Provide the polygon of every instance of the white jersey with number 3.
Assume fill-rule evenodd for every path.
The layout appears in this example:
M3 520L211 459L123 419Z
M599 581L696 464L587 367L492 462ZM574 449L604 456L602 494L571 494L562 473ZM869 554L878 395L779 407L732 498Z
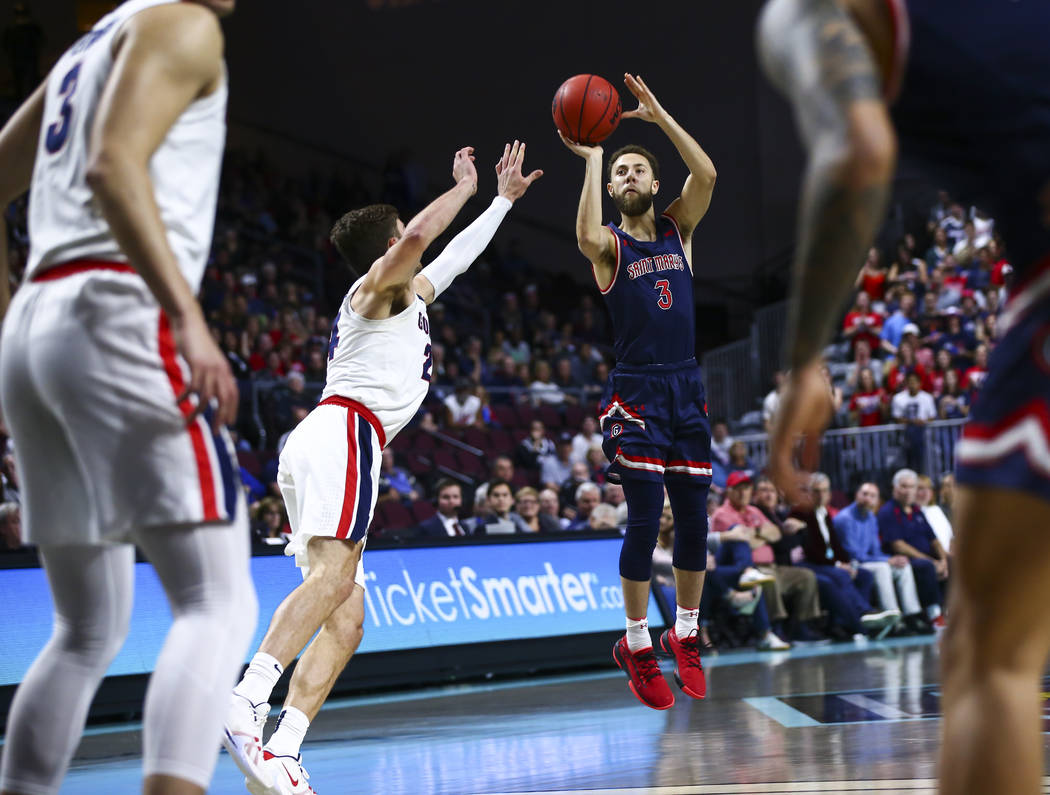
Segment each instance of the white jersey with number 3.
M387 444L412 419L428 392L432 375L431 339L426 304L419 296L407 307L396 315L383 319L367 319L352 310L351 299L362 282L363 276L350 289L344 299L334 324L329 350L326 383L322 399L339 396L356 401L371 411L383 427Z
M101 19L60 57L47 80L44 112L32 179L29 207L29 233L32 243L26 277L51 266L75 260L127 261L101 213L86 179L92 130L100 100L114 64L113 45L125 22L138 12L176 0L129 0ZM199 288L211 242L225 134L227 87L225 79L213 93L195 100L184 109L150 159L149 170L155 197L170 245L181 270L194 292Z

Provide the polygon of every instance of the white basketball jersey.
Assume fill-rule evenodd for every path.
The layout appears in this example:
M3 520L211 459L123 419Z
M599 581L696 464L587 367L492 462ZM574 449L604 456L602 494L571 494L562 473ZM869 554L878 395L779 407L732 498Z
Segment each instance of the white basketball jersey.
M50 266L79 259L126 261L95 201L86 179L90 139L98 104L113 66L112 45L123 24L134 14L151 7L179 0L130 0L104 17L59 58L47 81L45 105L32 180L29 209L30 256L26 276ZM226 79L215 92L188 105L171 128L149 163L154 193L170 244L184 276L195 291L199 288L211 242L225 134Z
M364 318L351 309L351 299L362 281L363 276L348 291L337 315L330 344L326 383L322 398L340 396L356 401L374 413L384 429L387 444L412 419L428 392L432 373L431 343L426 304L419 296L399 314L380 320Z

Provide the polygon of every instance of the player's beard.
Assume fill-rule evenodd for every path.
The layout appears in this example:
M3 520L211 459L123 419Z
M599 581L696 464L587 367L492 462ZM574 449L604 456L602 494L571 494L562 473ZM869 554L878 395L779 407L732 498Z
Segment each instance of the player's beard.
M631 217L635 217L643 215L649 211L653 203L653 195L651 191L647 193L643 193L639 191L633 194L628 194L625 190L623 193L613 196L614 203L620 213L624 216Z

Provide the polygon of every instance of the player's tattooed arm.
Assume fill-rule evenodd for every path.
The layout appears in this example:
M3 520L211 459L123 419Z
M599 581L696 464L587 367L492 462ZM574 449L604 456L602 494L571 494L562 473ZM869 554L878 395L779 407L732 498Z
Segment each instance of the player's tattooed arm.
M809 157L801 205L792 304L789 319L788 351L791 366L798 369L817 360L833 333L838 311L851 292L858 267L885 213L896 156L896 142L881 93L881 79L870 47L854 20L835 0L773 0L765 8L759 23L759 52L765 72L792 104Z

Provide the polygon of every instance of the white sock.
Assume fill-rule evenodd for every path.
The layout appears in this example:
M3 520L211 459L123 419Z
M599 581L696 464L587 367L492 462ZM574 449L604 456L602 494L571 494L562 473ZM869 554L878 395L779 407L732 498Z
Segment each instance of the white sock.
M300 748L310 723L305 714L296 708L287 706L280 714L276 728L265 746L268 751L277 756L284 756L299 757Z
M675 627L675 633L679 640L685 639L689 634L698 631L698 608L694 609L684 608L678 604L677 609Z
M931 605L926 608L927 617L932 621L937 619L941 614L941 610L940 606L935 604L936 605Z
M234 689L234 692L248 699L253 705L257 705L268 702L273 689L283 673L284 669L276 659L266 653L258 652L253 657L242 679Z
M633 653L648 648L652 648L652 641L649 632L647 617L644 616L638 619L627 618L626 623L626 634L629 650Z

